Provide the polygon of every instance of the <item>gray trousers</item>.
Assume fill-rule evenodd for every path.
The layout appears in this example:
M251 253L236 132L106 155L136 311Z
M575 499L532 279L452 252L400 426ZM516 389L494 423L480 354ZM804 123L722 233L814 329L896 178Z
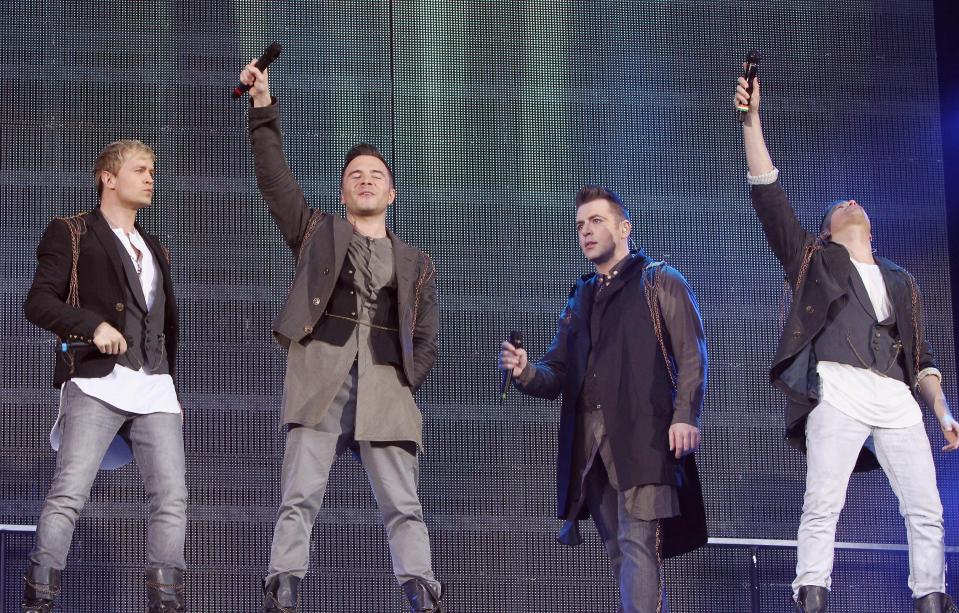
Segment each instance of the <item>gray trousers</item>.
M669 613L661 571L659 520L646 521L633 517L627 509L625 493L618 491L611 486L602 462L595 462L586 479L586 496L585 501L609 556L612 570L620 591L621 603L620 611L627 613Z
M187 492L185 482L185 466L181 415L161 412L141 415L122 412L93 397L86 395L74 384L67 382L61 406L63 432L52 483L38 522L35 546L29 556L32 563L63 570L65 566L77 519L88 498L102 459L118 432L128 440L143 480L150 511L147 533L146 567L185 569L184 547L186 527Z
M943 511L936 482L936 475L929 440L922 423L906 428L875 428L853 419L827 403L820 403L809 416L806 427L807 441L807 474L803 510L798 534L797 575L793 584L794 596L803 584L830 588L836 526L845 501L848 482L863 443L872 434L877 457L899 501L900 514L904 517L909 548L909 586L915 599L934 592L945 592L945 571Z
M430 584L439 594L440 586L432 571L429 537L417 491L418 477L418 462L414 445L404 446L353 440L356 398L356 370L355 366L319 425L315 428L292 427L287 434L282 473L282 499L274 532L267 580L279 574L290 574L302 578L308 571L310 538L314 522L322 505L330 471L337 456L348 449L352 449L365 469L385 527L395 575L400 585L411 579L420 579Z

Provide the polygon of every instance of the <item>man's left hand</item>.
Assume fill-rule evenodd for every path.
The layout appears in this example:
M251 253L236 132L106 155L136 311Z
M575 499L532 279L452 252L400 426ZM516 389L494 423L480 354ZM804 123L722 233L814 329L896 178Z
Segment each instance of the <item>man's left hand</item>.
M673 423L669 430L669 449L675 453L675 457L678 459L693 452L698 448L701 438L699 429L697 427L683 423Z

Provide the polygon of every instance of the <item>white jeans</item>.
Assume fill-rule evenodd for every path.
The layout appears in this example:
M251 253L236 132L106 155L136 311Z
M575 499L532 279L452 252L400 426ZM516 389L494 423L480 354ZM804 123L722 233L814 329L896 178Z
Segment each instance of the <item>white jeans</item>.
M945 591L945 572L943 510L937 487L935 470L929 441L922 423L906 428L882 428L872 427L850 417L828 403L820 403L810 414L806 425L807 445L807 475L803 509L798 535L797 576L792 585L795 595L803 584L830 588L836 526L845 501L848 482L863 443L872 434L877 457L900 503L899 510L905 521L909 550L909 586L914 598Z

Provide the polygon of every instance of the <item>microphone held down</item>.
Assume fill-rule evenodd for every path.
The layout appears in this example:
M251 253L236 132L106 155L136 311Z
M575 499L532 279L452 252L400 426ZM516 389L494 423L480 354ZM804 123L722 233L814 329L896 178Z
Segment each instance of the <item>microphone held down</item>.
M504 404L506 400L508 390L512 382L512 368L503 368L502 373L500 387L500 404ZM511 331L509 335L509 343L518 349L523 348L523 333L520 331Z

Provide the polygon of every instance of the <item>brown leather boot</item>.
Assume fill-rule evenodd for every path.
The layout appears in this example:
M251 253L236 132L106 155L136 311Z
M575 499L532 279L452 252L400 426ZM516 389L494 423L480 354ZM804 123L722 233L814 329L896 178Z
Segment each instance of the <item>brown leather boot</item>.
M442 584L438 595L427 582L417 579L410 579L402 585L403 590L411 606L414 613L443 613L444 609L442 599L445 595L445 588Z
M828 590L824 587L818 586L803 586L799 589L796 601L797 611L800 613L827 613Z
M178 568L148 568L145 572L145 580L148 604L147 613L182 613L186 611L182 573Z
M263 613L296 613L298 602L298 586L301 580L299 577L285 573L272 577L269 581L263 580L263 592L264 596L262 609Z
M61 570L50 567L42 566L31 563L24 577L24 587L21 607L24 613L52 613L56 597L60 591Z

